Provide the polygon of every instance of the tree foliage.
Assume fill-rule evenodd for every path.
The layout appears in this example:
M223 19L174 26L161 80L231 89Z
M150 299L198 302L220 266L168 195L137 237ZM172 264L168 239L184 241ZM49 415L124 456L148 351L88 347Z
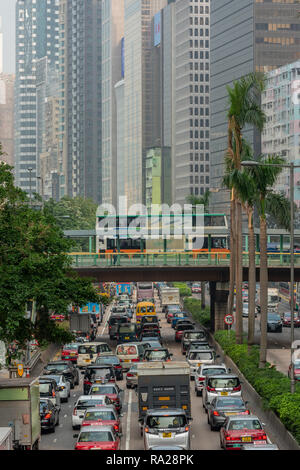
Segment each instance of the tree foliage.
M56 218L58 226L63 230L86 230L95 228L97 204L91 199L86 199L81 196L79 196L72 198L68 196L64 196L58 203L52 199L44 203L45 210L51 214Z
M15 341L21 350L33 336L40 342L44 340L61 343L70 340L70 335L52 322L49 318L51 312L64 313L68 311L68 307L73 303L82 306L89 301L97 302L98 298L90 280L78 278L71 269L71 260L67 254L72 246L72 242L64 237L62 231L57 224L54 216L47 210L36 211L29 207L27 194L15 187L11 167L2 163L0 167L0 297L0 340L4 341L7 347ZM25 316L26 302L32 299L36 300L37 312L37 317L35 326Z

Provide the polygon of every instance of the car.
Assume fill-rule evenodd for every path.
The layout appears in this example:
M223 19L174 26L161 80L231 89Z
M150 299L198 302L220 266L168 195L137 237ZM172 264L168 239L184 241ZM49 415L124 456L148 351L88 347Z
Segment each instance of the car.
M191 292L194 293L201 293L201 285L196 283L194 283L191 288Z
M81 426L91 426L96 425L100 426L105 425L113 426L114 430L117 432L122 432L121 418L118 414L114 406L114 405L105 405L97 407L86 409Z
M190 428L187 416L184 410L175 408L163 409L165 410L155 409L151 409L147 410L142 426L144 443L144 449L147 450L155 445L161 445L165 444L167 439L168 444L177 445L181 447L185 450L190 450Z
M265 424L261 422L257 416L253 415L238 415L236 416L230 416L226 417L224 424L220 429L220 447L226 450L233 449L240 449L242 445L251 444L255 441L267 442L267 436L264 428Z
M195 323L193 321L187 318L183 318L185 319L178 319L175 325L176 326L178 326L182 324L190 324L192 329L193 327L194 329Z
M111 401L108 396L102 395L80 395L75 403L74 408L72 414L72 429L80 429L84 416L86 409L91 408L109 405L112 405Z
M126 375L126 385L127 389L131 388L135 388L137 387L138 375L137 364L133 364L128 371Z
M285 327L291 327L291 312L284 312L282 316L282 325ZM295 328L300 327L300 317L297 311L294 314L294 326Z
M141 332L139 338L140 342L144 342L152 339L152 340L154 339L162 344L162 337L159 330L145 330Z
M99 365L95 365L87 366L85 371L81 372L84 374L83 385L83 394L88 395L89 393L90 387L94 384L115 383L116 379L115 373L114 366L109 364L101 364Z
M95 362L96 358L102 355L114 355L110 347L107 343L103 342L90 342L79 345L78 352L77 365L80 370L90 364L92 364Z
M122 367L123 371L127 371L131 367L132 363L140 362L142 360L145 348L146 348L146 344L141 342L136 342L134 343L129 343L117 345L116 350L116 355L120 360Z
M144 324L140 331L139 337L140 339L144 337L146 332L146 336L151 333L151 336L161 338L161 334L159 326L157 323L146 323L148 324Z
M200 341L200 342L195 340L188 344L187 348L186 353L185 355L187 356L190 350L211 350L212 348L212 347L208 342Z
M169 353L168 349L166 348L154 348L152 349L146 349L144 353L143 360L143 362L162 361L166 361L166 362L170 361L172 356L173 356L173 353Z
M197 396L202 396L202 392L205 381L206 376L210 375L227 374L232 371L229 367L228 369L225 364L202 364L201 366L196 369L194 380L195 382L195 392Z
M159 326L160 320L156 314L149 314L144 316L143 316L139 325L140 329L142 328L144 324L151 323L157 323Z
M169 313L175 314L173 313L177 312L180 312L181 310L181 309L180 305L176 304L171 304L163 307L163 312L165 312L165 314L166 320Z
M93 384L90 389L89 394L90 395L104 395L108 396L111 401L111 402L115 407L118 413L120 413L122 408L122 403L121 394L123 390L119 388L117 384Z
M64 345L61 352L61 360L66 361L70 361L75 363L76 365L78 356L78 350L79 344L77 343L70 343L65 345Z
M158 339L158 337L154 337L148 336L150 337L144 336L142 336L144 337L140 340L148 346L146 347L151 349L154 348L161 348L162 346L161 342Z
M64 375L56 375L50 374L45 376L41 376L40 379L47 379L49 378L55 380L61 400L61 402L68 402L68 398L70 397L70 382L66 379Z
M217 396L219 397L214 398L211 403L207 405L207 409L208 413L207 421L210 426L211 431L219 430L224 423L227 416L240 415L249 415L250 411L247 407L247 403L240 397Z
M49 399L40 398L40 417L41 429L42 431L46 431L46 430L53 433L55 432L55 428L59 423L59 409L55 406L53 404L51 400Z
M188 320L188 317L187 312L183 311L179 311L181 312L175 312L171 320L171 326L174 330L174 328L178 320Z
M185 330L182 336L181 347L181 353L185 355L188 346L191 342L196 340L201 341L207 341L207 334L204 330L200 329L201 330L190 329L192 330Z
M113 366L115 371L116 379L119 380L123 380L123 371L121 363L119 358L115 355L111 355L105 356L106 355L102 355L98 357L97 357L94 363L94 365L103 365L108 364Z
M125 324L130 323L130 319L127 315L121 314L112 314L108 320L108 324L109 336L111 340L116 338L117 333L119 324Z
M183 334L184 331L191 330L195 327L189 323L185 322L175 326L175 342L181 342L181 341Z
M295 381L300 381L300 359L296 359L293 361L294 371L294 377ZM288 370L288 377L291 378L292 372L292 364L290 364Z
M247 301L243 300L243 305L242 316L246 318L248 318L249 314L249 309L248 298ZM254 314L256 318L257 317L257 313L255 308Z
M275 332L282 333L282 321L280 315L277 313L272 312L268 312L267 319L267 332Z
M138 329L136 324L134 323L124 324L118 324L117 332L116 335L116 339L118 344L125 343L133 342L138 340Z
M75 445L75 450L91 450L95 449L104 450L120 450L120 439L121 435L115 431L113 426L85 426L80 429L80 433L72 436L77 437L77 441Z
M74 386L79 384L79 373L77 368L69 361L51 361L45 366L43 371L43 375L54 374L59 374L57 375L63 374L67 380L69 380L72 390Z
M196 371L201 365L202 364L212 364L214 363L216 358L220 357L218 354L217 357L212 349L208 350L192 350L190 349L186 357L186 359L190 367L190 376L191 380L194 380Z
M206 376L206 377L202 392L202 402L206 412L207 410L207 406L215 397L220 396L230 396L232 397L237 396L241 396L242 392L241 385L242 383L239 378L236 374L221 374L216 375L210 375Z
M55 380L51 378L43 378L39 377L39 389L40 399L49 399L55 407L56 406L60 411L61 405L61 400L59 390L57 384Z

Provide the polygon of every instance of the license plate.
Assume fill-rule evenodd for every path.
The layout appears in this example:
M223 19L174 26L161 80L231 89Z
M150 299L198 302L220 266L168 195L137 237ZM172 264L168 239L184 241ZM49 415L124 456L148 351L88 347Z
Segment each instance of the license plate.
M171 438L172 437L172 433L163 433L163 438Z
M228 396L228 392L221 392L221 396Z
M124 362L130 362L130 360L129 359L125 359Z
M76 353L72 353L69 355L74 356L76 355Z
M241 438L242 442L251 442L252 440L251 436L245 436Z
M85 362L88 363L92 361L90 359L86 359Z
M196 365L199 367L200 367L202 363L200 362Z
M229 416L239 414L235 412L228 412L223 414L225 414L225 416Z
M124 338L127 340L129 340L131 338L127 336L127 337Z

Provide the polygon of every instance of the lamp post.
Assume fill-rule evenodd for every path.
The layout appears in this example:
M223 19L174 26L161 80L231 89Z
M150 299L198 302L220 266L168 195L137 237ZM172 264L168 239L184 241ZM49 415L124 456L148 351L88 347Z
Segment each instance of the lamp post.
M33 170L33 168L29 168L27 169L29 172L29 187L30 199L30 203L29 201L30 208L32 205L32 187L31 182L32 184L32 179L31 174Z
M291 319L291 339L290 337L291 345L291 393L295 393L294 362L293 364L294 341L294 312L295 308L294 289L294 168L300 168L300 165L296 165L292 162L289 164L280 164L262 163L254 161L244 161L240 163L244 167L251 167L264 166L286 168L290 169L290 212L291 210L290 219L290 297Z

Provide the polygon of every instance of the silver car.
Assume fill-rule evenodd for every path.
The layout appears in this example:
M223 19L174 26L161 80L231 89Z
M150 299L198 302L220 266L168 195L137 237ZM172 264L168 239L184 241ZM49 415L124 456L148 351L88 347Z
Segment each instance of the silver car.
M227 368L225 364L203 364L196 370L195 377L195 392L197 396L201 396L206 377L206 376L211 375L223 374L227 374L232 371L231 370Z
M135 364L136 365L132 365L130 369L128 371L126 375L126 386L128 389L131 388L135 388L137 387L138 377L137 365Z
M100 405L111 405L111 400L107 396L99 395L101 396L93 395L81 395L76 402L73 410L72 417L72 429L78 429L80 428L87 408L93 408Z
M143 427L144 449L148 450L154 446L160 445L179 446L186 450L190 450L190 427L188 423L188 419L184 410L179 409L166 409L162 410L156 409L148 410L144 420Z
M51 374L49 375L43 376L40 378L51 378L55 380L57 385L59 394L61 399L61 402L68 402L68 398L70 397L70 391L71 385L69 381L62 375Z
M202 396L203 406L207 412L207 404L211 403L214 398L218 396L228 396L232 397L237 396L237 397L242 395L241 387L241 383L237 375L230 374L210 375L206 377L205 383L203 387Z

